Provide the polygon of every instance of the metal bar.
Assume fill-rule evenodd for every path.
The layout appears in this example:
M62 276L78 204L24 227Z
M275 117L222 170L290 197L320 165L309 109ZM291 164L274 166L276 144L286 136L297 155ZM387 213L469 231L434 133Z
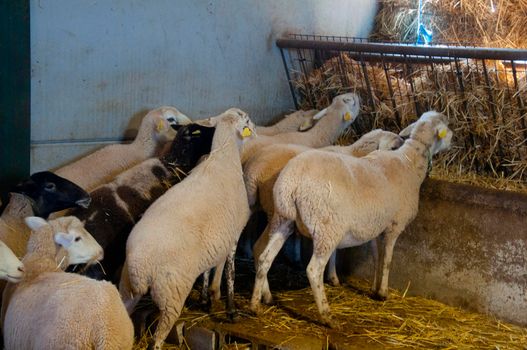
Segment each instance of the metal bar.
M385 75L387 82L388 88L392 102L392 106L395 111L396 120L399 128L401 128L402 127L401 122L402 121L396 104L394 93L390 77L388 73L388 69L386 63L383 58L382 64Z
M525 106L520 93L517 93L518 106L519 106L522 125L524 137L527 138L527 128L525 119L524 114L525 116ZM511 68L512 68L515 91L519 91L519 87L518 83L516 65L514 61L511 61Z
M288 82L291 94L293 98L295 109L299 110L299 105L295 91L290 74L286 59L285 58L284 52L282 48L280 48L280 52L282 59L283 64L286 72L286 75Z
M451 46L447 47L414 45L404 45L356 42L337 42L306 40L279 39L275 42L279 48L312 49L333 50L340 51L352 51L364 53L385 53L405 55L460 58L490 59L505 60L527 60L527 50L495 48L481 48L455 47Z

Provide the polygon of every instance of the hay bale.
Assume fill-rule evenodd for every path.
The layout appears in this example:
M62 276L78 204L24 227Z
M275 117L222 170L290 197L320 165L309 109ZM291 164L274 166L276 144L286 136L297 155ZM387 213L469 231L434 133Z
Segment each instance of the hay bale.
M527 47L527 37L524 33L524 23L527 13L527 0L463 0L422 0L422 22L434 32L434 42L476 45L481 46L498 47L523 48ZM381 0L373 31L369 38L382 41L415 42L416 36L418 9L419 0Z

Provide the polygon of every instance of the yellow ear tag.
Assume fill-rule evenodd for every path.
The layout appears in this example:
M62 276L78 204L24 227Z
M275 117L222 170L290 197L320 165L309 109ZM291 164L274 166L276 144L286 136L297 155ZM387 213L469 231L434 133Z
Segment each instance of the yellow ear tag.
M192 132L192 135L196 135L201 134L201 131L200 130L196 130Z
M157 133L158 132L160 132L164 130L165 129L165 125L163 121L161 120L159 120L156 126Z
M445 128L441 130L440 130L438 134L438 138L441 139L445 138L447 134L447 129Z
M351 116L352 115L348 112L346 112L343 118L345 121L348 121L352 119Z
M242 132L241 134L242 138L244 138L248 137L252 135L252 132L249 127L244 127Z

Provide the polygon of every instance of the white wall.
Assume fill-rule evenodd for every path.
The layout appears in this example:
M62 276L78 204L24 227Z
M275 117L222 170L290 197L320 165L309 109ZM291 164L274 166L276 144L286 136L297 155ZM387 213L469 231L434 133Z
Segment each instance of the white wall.
M32 172L55 167L104 144L120 141L128 128L127 136L133 136L133 130L146 110L162 105L173 105L193 118L217 114L229 107L236 106L249 112L254 121L261 123L293 107L279 52L273 43L276 38L287 32L358 36L368 36L376 9L376 0L234 0L229 1L173 0L31 0L31 51L32 59L31 106Z

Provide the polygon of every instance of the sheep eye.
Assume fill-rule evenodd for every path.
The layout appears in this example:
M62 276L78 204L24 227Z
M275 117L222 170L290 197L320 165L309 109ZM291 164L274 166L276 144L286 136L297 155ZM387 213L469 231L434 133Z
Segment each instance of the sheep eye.
M390 149L392 150L396 150L399 148L396 146L394 146Z
M44 187L45 190L48 191L54 191L56 189L56 185L53 183L46 183Z
M77 242L81 240L81 237L80 236L75 238L75 242Z

